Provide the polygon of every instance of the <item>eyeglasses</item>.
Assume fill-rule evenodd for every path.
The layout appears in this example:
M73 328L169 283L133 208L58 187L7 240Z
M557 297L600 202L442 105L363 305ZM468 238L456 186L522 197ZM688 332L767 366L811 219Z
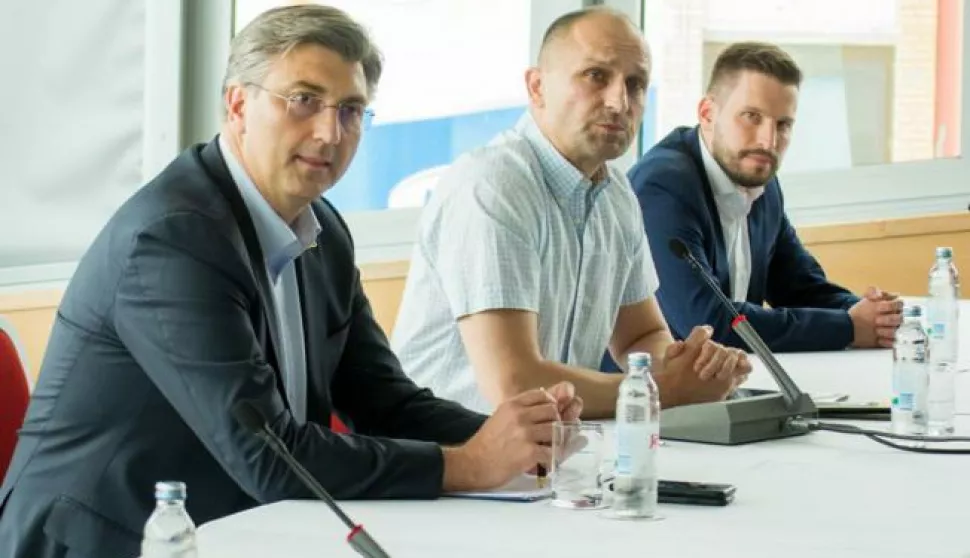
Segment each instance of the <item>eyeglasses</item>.
M306 120L320 113L325 109L332 108L336 110L339 123L344 131L348 133L359 133L363 130L369 129L374 116L373 110L366 108L364 104L357 102L343 102L335 104L326 104L322 98L311 93L303 92L296 92L289 95L281 94L255 83L245 84L257 88L273 96L285 101L287 115L297 120Z

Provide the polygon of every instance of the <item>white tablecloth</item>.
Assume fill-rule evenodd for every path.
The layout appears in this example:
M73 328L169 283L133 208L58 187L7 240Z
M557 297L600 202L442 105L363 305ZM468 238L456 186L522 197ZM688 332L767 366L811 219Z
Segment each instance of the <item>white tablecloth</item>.
M393 557L614 557L618 556L752 558L839 557L970 558L970 456L921 455L891 449L860 437L819 431L806 436L734 447L667 442L660 452L662 478L729 483L737 486L736 502L723 508L662 505L663 521L627 522L606 519L594 511L560 510L543 501L530 504L446 499L436 501L342 502L347 514L365 526ZM216 521L200 527L200 558L356 557L345 542L346 530L321 502L278 502ZM888 350L780 355L779 359L803 390L812 393L844 392L859 400L885 400L889 395L892 357ZM970 372L958 374L958 434L970 435ZM761 366L756 365L750 387L774 387ZM962 339L970 339L970 307L963 305ZM884 428L886 423L865 423Z

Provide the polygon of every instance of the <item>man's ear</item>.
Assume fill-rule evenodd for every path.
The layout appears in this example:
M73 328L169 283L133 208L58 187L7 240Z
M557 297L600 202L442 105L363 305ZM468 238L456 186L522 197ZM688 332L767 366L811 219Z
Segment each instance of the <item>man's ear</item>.
M245 131L245 114L247 97L248 93L244 87L240 85L228 85L224 94L224 104L226 111L226 123L235 131L240 133Z
M714 98L710 93L701 98L698 104L697 113L698 122L703 130L709 130L713 125L714 121L717 117L718 107Z
M544 97L542 89L542 73L540 69L536 67L530 67L525 74L525 81L531 105L540 108L544 107Z

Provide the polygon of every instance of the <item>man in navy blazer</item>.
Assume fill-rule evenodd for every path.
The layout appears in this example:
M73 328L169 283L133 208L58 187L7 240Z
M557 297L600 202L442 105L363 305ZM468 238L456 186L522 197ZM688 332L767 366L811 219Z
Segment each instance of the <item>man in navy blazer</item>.
M582 406L566 383L526 392L501 404L489 418L438 398L406 377L375 320L359 279L350 233L334 207L319 198L347 169L361 137L366 108L381 71L380 55L361 27L335 8L308 4L265 12L234 37L224 89L226 116L221 135L208 144L191 147L119 209L82 258L61 303L13 461L0 491L0 558L84 558L137 556L143 525L154 507L153 483L173 479L188 483L188 513L200 524L268 502L313 496L300 480L267 445L232 418L234 404L248 400L263 413L295 458L336 498L433 498L445 491L496 487L548 460L554 420L578 418ZM337 434L328 428L334 410L353 424L352 434Z
M802 74L795 62L774 44L740 43L728 47L716 60L707 92L698 107L699 126L678 128L649 150L630 172L631 183L637 194L660 279L659 302L674 334L683 337L695 324L710 323L715 329L713 340L741 348L744 342L731 330L731 315L685 261L678 259L667 246L671 238L680 238L774 351L840 350L849 347L890 347L900 321L902 304L896 296L873 287L861 298L828 281L820 265L800 242L785 213L783 196L776 174L791 137Z

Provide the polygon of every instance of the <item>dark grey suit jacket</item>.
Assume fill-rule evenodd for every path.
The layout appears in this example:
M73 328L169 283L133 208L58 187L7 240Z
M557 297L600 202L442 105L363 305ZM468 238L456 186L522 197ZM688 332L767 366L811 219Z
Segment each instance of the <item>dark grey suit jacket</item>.
M404 375L372 313L361 286L349 230L332 206L323 200L311 206L322 227L317 246L297 258L307 353L309 423L298 426L289 412L276 365L277 331L270 288L253 224L215 141L188 149L116 213L81 260L61 303L11 467L0 491L0 556L8 558L137 556L142 526L153 508L153 482L171 479L188 483L188 511L198 525L273 500L312 497L295 476L260 440L235 423L229 411L236 400L254 400L299 461L337 498L432 498L440 494L444 463L439 445L465 442L480 426L485 418L417 387ZM355 435L335 435L326 426L334 409L353 424Z

